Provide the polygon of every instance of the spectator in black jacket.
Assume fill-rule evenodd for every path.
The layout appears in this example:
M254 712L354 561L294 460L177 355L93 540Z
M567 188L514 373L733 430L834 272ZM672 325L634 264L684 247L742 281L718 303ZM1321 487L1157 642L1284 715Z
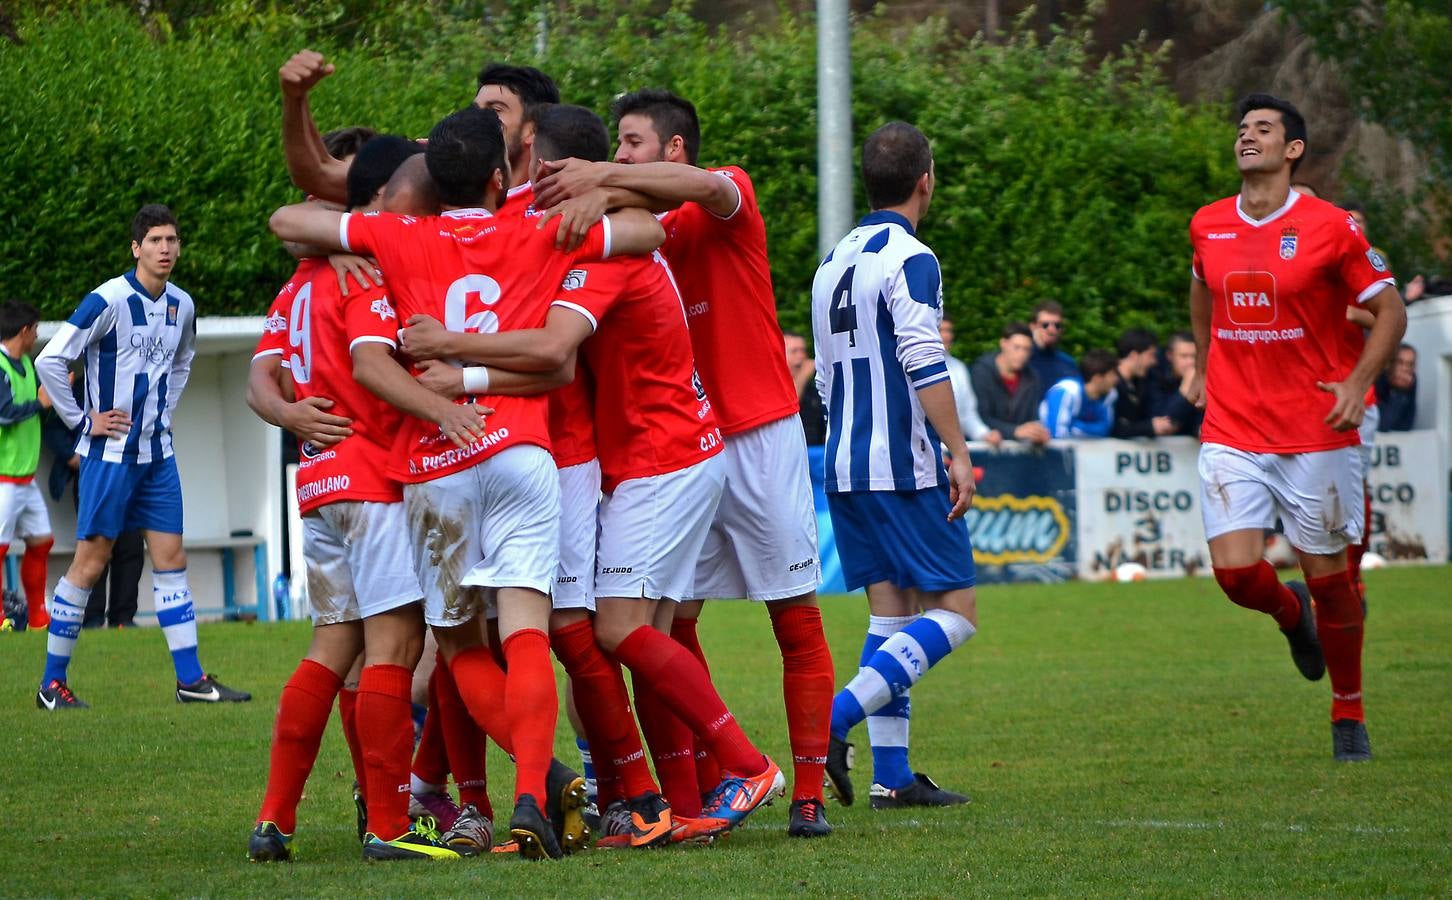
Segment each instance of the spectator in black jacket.
M1175 426L1168 416L1156 415L1153 410L1153 390L1151 374L1158 360L1157 340L1154 335L1144 329L1127 329L1119 338L1116 347L1118 358L1117 369L1119 377L1118 393L1114 408L1114 424L1110 435L1117 438L1150 437L1172 434Z
M1380 418L1377 430L1385 432L1412 430L1415 426L1416 410L1416 365L1417 357L1416 350L1410 344L1402 343L1390 365L1377 380L1375 387Z
M972 387L977 400L979 416L998 439L1011 438L1042 445L1049 441L1049 432L1038 419L1038 406L1045 389L1027 363L1034 344L1029 327L1023 322L1011 322L1003 328L999 352L983 354L972 366L970 372ZM991 432L985 439L992 443L998 443Z
M825 410L815 385L815 361L808 353L806 338L797 332L784 331L784 348L787 361L799 399L799 413L806 442L810 447L826 444L826 419Z
M1198 437L1204 414L1202 410L1197 409L1184 398L1182 391L1194 377L1196 349L1193 334L1184 330L1171 336L1162 363L1150 376L1151 408L1154 415L1168 418L1175 425L1172 434Z

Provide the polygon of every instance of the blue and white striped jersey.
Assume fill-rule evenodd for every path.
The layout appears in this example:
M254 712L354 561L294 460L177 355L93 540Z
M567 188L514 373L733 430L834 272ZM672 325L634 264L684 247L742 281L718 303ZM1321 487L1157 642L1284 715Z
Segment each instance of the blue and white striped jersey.
M1061 379L1047 391L1039 406L1039 418L1053 438L1088 437L1108 437L1114 423L1114 408L1118 392L1113 389L1097 400L1088 397L1081 377Z
M899 214L879 210L866 216L824 259L814 278L812 304L817 386L827 411L826 491L918 490L946 484L937 435L924 414L916 390L949 380L937 327L942 317L941 274L933 252L916 238L910 223Z
M106 282L87 295L36 359L36 371L62 421L74 430L94 411L124 410L132 417L127 434L93 439L83 430L75 451L88 458L121 463L142 464L172 456L171 415L186 384L195 352L195 306L189 294L168 282L160 297L152 298L132 271ZM67 379L68 364L84 355L86 410L76 406Z

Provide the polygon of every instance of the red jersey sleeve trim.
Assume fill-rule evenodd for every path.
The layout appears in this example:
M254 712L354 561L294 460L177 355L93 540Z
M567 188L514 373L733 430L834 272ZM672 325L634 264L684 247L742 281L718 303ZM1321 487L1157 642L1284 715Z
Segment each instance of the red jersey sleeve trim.
M740 187L731 175L725 172L711 170L710 174L724 179L732 186L737 196L737 204L730 213L723 215L718 215L702 204L702 209L717 219L723 221L728 221L734 218L742 209L744 205L744 197Z
M266 357L275 355L280 356L284 356L284 350L280 348L270 348L265 350L260 350L253 355L252 360L255 361Z
M363 335L354 339L349 345L349 353L361 343L378 343L386 345L392 349L396 350L397 346L396 342L385 337L374 335Z
M1358 304L1362 304L1377 294L1385 287L1389 286L1395 288L1396 282L1394 277L1387 277L1375 281L1366 288L1357 296L1356 301Z
M346 212L341 216L339 228L339 237L341 246L346 250L351 253L353 249L348 239L349 222L353 214Z
M610 258L612 251L612 230L611 221L609 216L604 216L601 221L603 245L601 259L606 259Z
M598 322L593 313L584 307L578 304L563 300L554 300L551 305L568 309L576 312L586 318L590 324L592 333L598 329Z

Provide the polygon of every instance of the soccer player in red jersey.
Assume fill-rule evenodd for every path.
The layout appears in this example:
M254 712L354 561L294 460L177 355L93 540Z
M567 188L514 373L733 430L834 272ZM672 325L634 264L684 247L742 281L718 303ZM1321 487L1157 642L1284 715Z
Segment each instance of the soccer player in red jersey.
M1361 539L1363 490L1356 428L1363 418L1365 392L1395 349L1406 327L1405 309L1386 264L1343 209L1290 190L1291 175L1306 149L1305 119L1291 103L1266 94L1254 94L1239 103L1240 123L1233 151L1243 179L1241 193L1199 209L1189 226L1193 252L1190 307L1197 347L1197 370L1186 397L1206 409L1199 466L1202 483L1202 510L1216 579L1233 603L1271 615L1286 636L1297 668L1311 681L1331 672L1333 753L1336 760L1367 760L1371 755L1363 708L1361 674L1364 611L1347 569L1347 547ZM1282 585L1262 556L1264 532L1280 515L1307 582ZM1347 298L1354 298L1375 320L1358 357L1345 338Z
M696 166L701 136L694 106L666 91L644 90L622 96L612 106L621 140L613 163L573 161L545 167L551 172L536 181L536 206L548 210L568 200L595 195L601 208L640 203L622 192L645 196L669 211L661 218L668 237L661 251L673 271L686 306L696 362L725 439L725 490L690 589L693 602L679 608L671 633L705 664L695 630L701 599L745 597L766 602L783 660L783 687L795 770L789 833L803 837L830 833L822 808L822 784L829 739L833 670L815 594L819 573L815 518L796 391L784 359L767 254L765 228L750 177L738 166L707 170ZM667 796L675 803L688 788L663 775ZM710 759L702 759L698 781L704 787L714 779Z
M412 317L404 335L405 351L423 357L460 357L509 368L550 370L581 351L595 382L595 435L605 496L600 512L595 633L600 643L635 674L637 704L661 706L657 714L641 714L648 733L654 724L680 722L689 748L692 731L714 750L726 772L703 813L698 808L676 828L645 767L617 667L591 687L594 704L579 693L579 710L611 702L606 721L585 721L589 740L616 765L632 816L632 846L649 846L669 838L704 839L731 828L781 789L781 772L750 743L720 699L700 662L661 632L669 626L674 600L688 590L721 488L721 440L709 401L697 378L682 304L667 267L658 257L627 257L576 266L565 278L543 329L495 334L466 335L443 331L435 321ZM587 109L551 106L537 116L536 153L543 158L603 158L609 147L603 123ZM566 613L556 601L556 636L568 629L588 636L588 618L578 610ZM588 675L570 656L585 649L556 645L580 692ZM694 786L694 765L688 749L684 758ZM462 388L455 372L453 390Z
M408 687L424 636L419 587L407 549L396 537L406 526L399 483L383 474L403 416L352 380L351 348L368 342L394 348L398 319L383 288L373 286L344 298L325 258L305 259L274 302L249 375L249 400L260 416L276 425L301 422L322 431L321 443L303 442L297 484L315 634L307 655L284 688L275 726L267 791L248 848L253 861L290 860L297 806L336 696L360 651L365 651L356 714L368 809L364 859L451 859L460 855L427 829L410 827L405 792L410 754ZM403 138L384 136L367 142L349 168L349 208L362 211L379 208L384 186L401 161L421 149ZM279 383L278 368L286 369L296 400L288 401ZM326 408L334 423L309 425Z
M517 769L516 806L510 830L525 856L558 858L563 853L537 798L545 796L557 708L548 641L549 591L558 561L559 481L548 451L547 402L540 396L492 396L487 378L470 381L458 402L450 402L417 383L386 349L363 344L353 350L358 381L409 415L399 436L391 469L402 481L415 562L425 596L425 614L471 713L483 726L502 694ZM432 130L424 157L444 210L442 216L343 215L305 203L277 210L270 223L279 237L374 256L379 262L401 315L431 314L456 331L504 331L542 325L554 290L574 263L622 253L649 252L662 238L660 226L647 214L632 210L603 220L576 252L556 251L553 234L522 218L494 216L510 180L500 121L493 111L471 107L446 118ZM501 695L469 678L467 658L488 653L475 620L490 596L496 599L507 672ZM541 393L566 381L568 373L537 375L497 372L498 388ZM474 399L487 396L494 411L486 425Z

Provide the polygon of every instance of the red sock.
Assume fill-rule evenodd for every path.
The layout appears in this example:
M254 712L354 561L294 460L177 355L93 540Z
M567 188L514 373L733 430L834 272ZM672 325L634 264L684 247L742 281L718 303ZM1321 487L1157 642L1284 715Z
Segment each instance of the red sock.
M768 604L775 634L783 659L783 689L794 769L792 800L814 799L822 800L822 786L830 734L830 724L834 690L834 671L832 658L823 631L820 609L815 606L795 605L778 608L777 604Z
M648 682L652 693L672 712L690 727L696 736L703 739L724 770L732 774L746 776L760 774L764 768L764 757L751 742L722 701L704 668L684 647L664 634L647 626L641 626L625 638L616 649L615 656L638 677Z
M366 797L366 769L363 758L361 744L357 729L356 712L357 690L344 688L339 691L338 698L339 715L344 735L353 763L356 781Z
M459 790L460 802L473 804L482 814L492 819L493 813L487 790L485 735L471 717L460 695L452 674L441 655L431 683L431 701L437 701L429 714L432 719L437 712L449 766Z
M39 544L26 546L20 568L20 577L28 607L28 628L44 628L48 626L49 620L46 604L47 560L54 543L52 539ZM4 550L0 552L8 552L8 545L4 545Z
M510 733L509 720L505 709L506 687L506 676L487 647L475 646L456 654L449 664L454 685L474 722L499 746L512 756L514 744Z
M721 767L702 740L696 739L693 754L699 793L703 795L707 794L717 786L722 778ZM699 661L709 677L710 673L709 666L699 639L697 626L699 620L695 618L675 618L672 623L670 633L672 638L683 646Z
M1283 631L1293 629L1299 620L1300 608L1298 599L1277 577L1274 568L1267 562L1262 560L1252 566L1232 569L1214 568L1214 576L1229 599L1242 607L1263 612L1272 616Z
M371 665L363 669L359 684L356 716L367 775L366 798L369 832L384 841L398 838L408 830L409 771L412 743L411 700L412 672L400 665Z
M502 642L508 666L503 698L515 751L516 777L515 800L528 793L542 804L546 798L546 779L552 758L555 729L558 716L558 695L547 635L539 629L522 629L512 634Z
M294 672L282 691L273 732L267 787L257 822L272 821L284 834L292 834L296 827L296 809L308 777L313 767L334 701L342 683L341 679L326 667L312 660L304 659Z
M1364 629L1360 598L1346 571L1306 581L1316 604L1317 629L1332 687L1331 720L1350 719L1365 722L1362 695L1362 654Z
M671 807L673 815L688 818L698 818L701 813L701 797L694 754L694 736L689 726L676 716L656 694L644 676L633 672L634 694L641 727L645 735L662 793Z
M421 736L414 753L412 775L427 784L447 785L449 769L436 697L437 669L429 679L427 711Z
M620 667L607 658L596 642L592 622L585 620L551 632L551 642L555 653L570 676L576 704L596 768L597 787L604 776L619 780L618 790L628 797L657 790L646 761Z

